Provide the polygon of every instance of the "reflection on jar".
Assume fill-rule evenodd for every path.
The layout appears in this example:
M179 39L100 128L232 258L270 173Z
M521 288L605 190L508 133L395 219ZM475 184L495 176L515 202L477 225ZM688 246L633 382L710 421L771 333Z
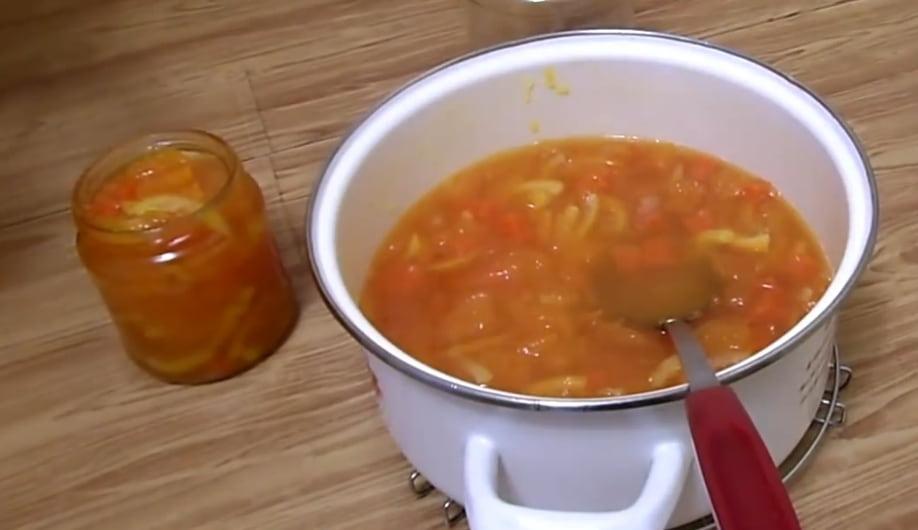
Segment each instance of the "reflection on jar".
M535 35L565 30L595 28L630 28L634 22L634 0L466 0L469 38L472 46L481 47Z
M203 132L188 131L151 135L115 148L98 160L81 176L73 193L72 207L77 229L77 248L82 262L91 275L117 327L125 350L142 368L161 379L177 383L202 383L228 378L251 367L274 351L285 339L300 314L297 301L266 219L264 201L260 188L243 167L235 154L221 139Z

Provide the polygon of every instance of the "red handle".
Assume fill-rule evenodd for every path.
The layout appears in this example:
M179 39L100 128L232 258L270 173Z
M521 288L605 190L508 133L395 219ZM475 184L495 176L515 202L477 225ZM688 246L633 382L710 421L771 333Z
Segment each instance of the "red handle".
M720 530L799 530L800 526L790 499L774 464L752 421L734 392L728 387L719 386L691 392L686 399L686 409L696 454Z

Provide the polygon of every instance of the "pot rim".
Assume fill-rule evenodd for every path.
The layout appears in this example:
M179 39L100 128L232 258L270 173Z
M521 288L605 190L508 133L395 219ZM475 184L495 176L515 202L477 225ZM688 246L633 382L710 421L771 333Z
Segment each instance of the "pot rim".
M747 62L776 76L809 97L831 117L854 147L858 160L866 178L869 195L870 215L865 242L854 269L836 294L806 326L787 338L785 343L769 352L767 347L750 358L748 363L739 363L720 370L717 375L720 383L729 384L753 374L779 360L828 322L851 291L872 257L878 230L879 202L876 179L863 145L847 123L820 97L802 83L762 61L732 49L695 38L655 31L626 29L588 29L556 32L506 42L472 51L442 63L409 80L369 109L343 136L324 163L309 199L306 217L306 242L309 264L320 295L334 317L362 347L393 368L426 385L467 399L514 409L533 410L593 411L635 408L676 401L686 397L688 385L684 384L641 393L599 398L556 398L533 396L478 386L462 380L450 381L450 377L419 361L426 369L418 368L395 356L364 333L359 325L348 317L330 293L319 264L313 231L318 200L328 180L329 170L349 140L361 131L370 119L395 98L437 73L495 51L517 47L534 42L580 36L625 36L665 40L710 49Z

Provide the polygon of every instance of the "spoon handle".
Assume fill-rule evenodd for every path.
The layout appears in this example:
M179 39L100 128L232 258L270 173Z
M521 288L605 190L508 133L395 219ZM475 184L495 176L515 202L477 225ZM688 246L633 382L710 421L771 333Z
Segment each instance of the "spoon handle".
M721 530L799 530L800 526L793 507L776 467L754 425L735 393L727 386L718 386L693 391L686 398L685 405L696 453L718 525Z

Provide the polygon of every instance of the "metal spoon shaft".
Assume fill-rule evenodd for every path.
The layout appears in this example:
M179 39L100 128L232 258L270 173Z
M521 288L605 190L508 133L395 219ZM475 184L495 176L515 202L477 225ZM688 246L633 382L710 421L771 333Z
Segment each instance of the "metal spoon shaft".
M676 348L691 390L695 391L720 385L709 363L703 348L695 336L691 327L685 322L678 320L670 320L664 323L664 328L669 334Z

